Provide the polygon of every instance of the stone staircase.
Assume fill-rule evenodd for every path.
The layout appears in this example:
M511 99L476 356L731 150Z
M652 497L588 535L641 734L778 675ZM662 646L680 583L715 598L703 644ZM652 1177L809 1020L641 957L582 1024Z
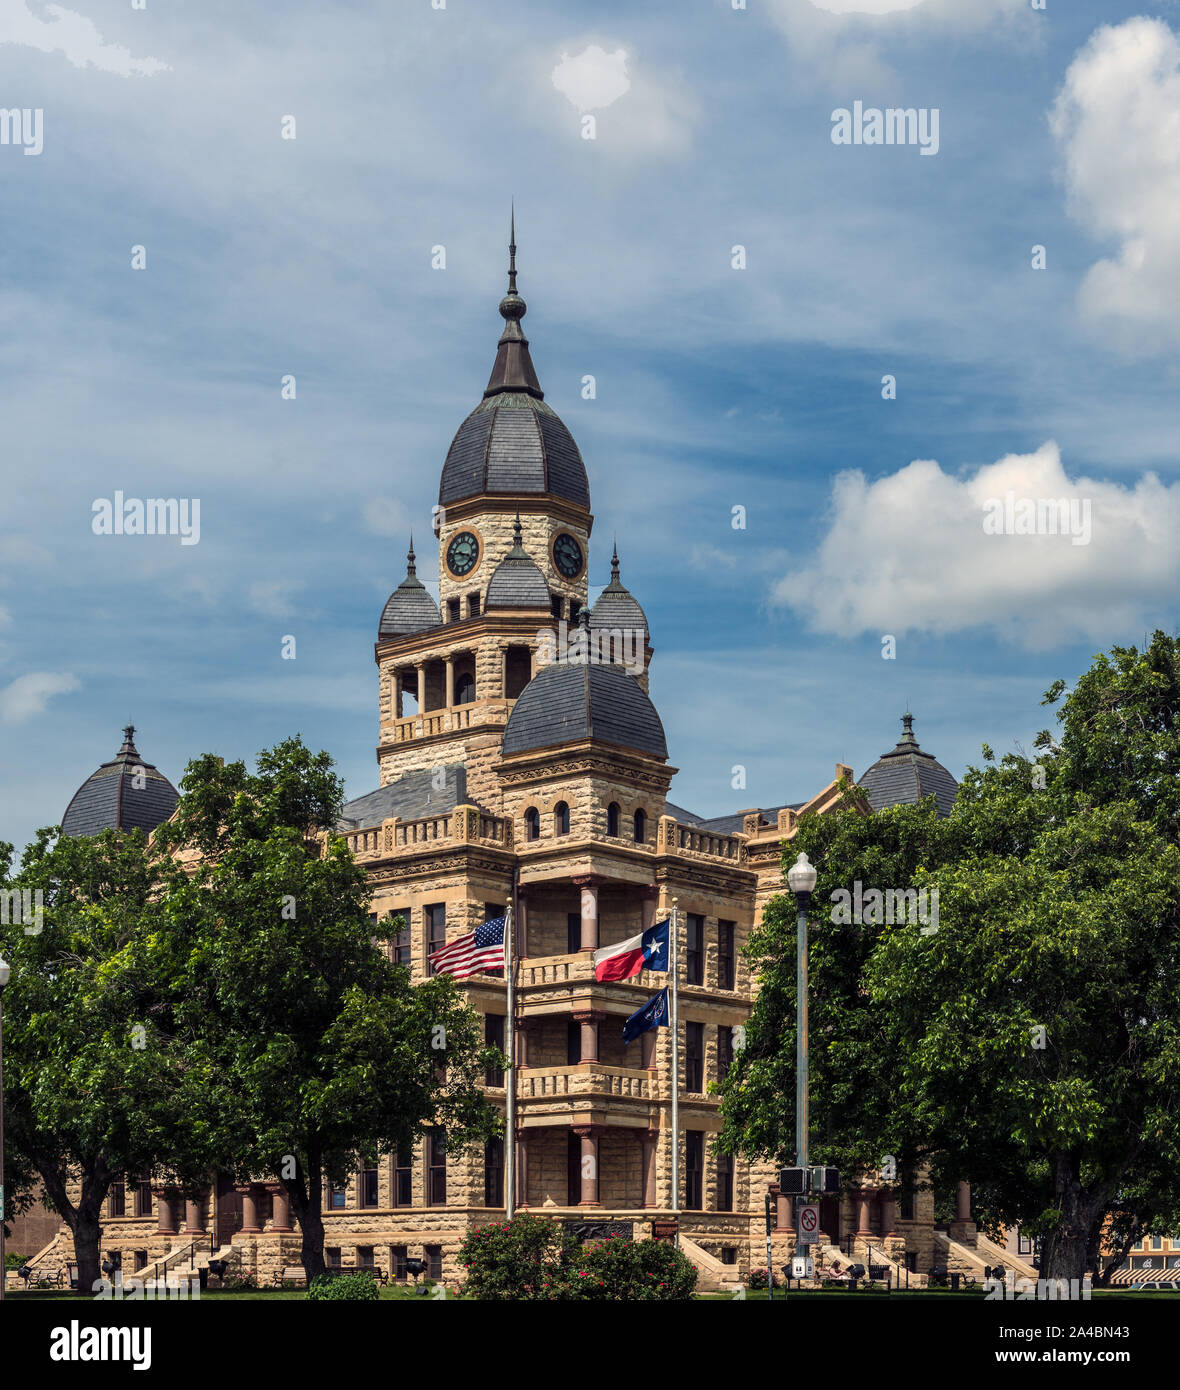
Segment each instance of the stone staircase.
M240 1266L241 1250L231 1244L225 1244L215 1251L210 1251L206 1237L201 1237L199 1250L196 1241L187 1241L174 1246L171 1251L136 1272L124 1271L124 1279L133 1278L144 1281L166 1282L169 1277L176 1279L199 1278L199 1270L208 1268L211 1259L226 1260L232 1269Z
M1037 1272L1027 1261L1012 1254L981 1234L976 1234L970 1243L954 1239L945 1232L934 1231L935 1262L946 1264L949 1271L968 1274L979 1282L983 1282L985 1267L1000 1265L1013 1272L1018 1279L1038 1279Z
M63 1226L44 1247L26 1262L33 1271L33 1283L40 1278L55 1279L60 1271L70 1262L75 1260L73 1239L68 1229ZM14 1271L10 1279L19 1288L24 1282L16 1279Z
M698 1270L697 1290L703 1292L729 1291L741 1286L742 1282L736 1266L724 1264L681 1232L679 1239L680 1250Z

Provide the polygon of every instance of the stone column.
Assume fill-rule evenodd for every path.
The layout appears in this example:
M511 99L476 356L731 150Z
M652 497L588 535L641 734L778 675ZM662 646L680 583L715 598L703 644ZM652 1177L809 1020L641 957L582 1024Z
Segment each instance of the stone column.
M537 650L535 646L530 649L530 680L537 674Z
M419 715L424 714L426 706L426 662L420 662L416 664L417 680L417 689L418 711Z
M773 1198L775 1211L775 1232L790 1233L793 1229L793 1205L791 1197L783 1193L777 1183L772 1183L769 1188Z
M520 1209L528 1209L528 1144L524 1131L519 1131L516 1143L516 1179L517 1197L516 1206Z
M971 1195L969 1182L960 1181L957 1186L957 1222L971 1222Z
M656 1049L658 1029L651 1029L641 1035L642 1052L641 1057L641 1066L652 1072L657 1072Z
M641 1133L643 1189L643 1204L645 1208L656 1208L658 1204L657 1195L657 1162L659 1131L652 1129Z
M202 1235L206 1233L206 1226L203 1200L186 1200L185 1207L185 1225L182 1234Z
M507 699L508 681L508 647L505 646L500 649L500 686L502 698Z
M576 876L570 881L581 890L581 931L580 952L592 952L598 948L598 916L597 889L601 880L591 875Z
M242 1226L240 1230L244 1233L257 1234L262 1230L258 1217L258 1205L257 1200L258 1184L251 1183L236 1187L235 1191L242 1194Z
M645 931L654 924L659 890L653 885L648 885L641 890L641 928Z
M156 1200L158 1221L157 1233L163 1235L173 1235L177 1234L175 1214L175 1194L167 1191L162 1188L153 1188L153 1194Z
M518 1070L528 1068L528 1032L525 1020L520 1020L514 1032L514 1061Z
M872 1190L863 1186L858 1193L859 1211L858 1228L856 1232L856 1237L868 1237L874 1234L871 1225Z
M271 1230L280 1233L288 1233L293 1229L291 1224L289 1196L285 1188L279 1183L267 1183L267 1188L272 1196L273 1214Z
M455 703L454 674L454 655L448 655L445 660L446 684L446 695L445 702L448 709L452 708Z
M883 1239L895 1235L896 1212L897 1206L892 1189L887 1189L881 1193L881 1235Z
M523 888L517 888L517 914L515 924L516 948L518 957L522 959L528 957L527 891Z
M400 720L403 716L403 698L402 673L400 668L395 668L393 672L393 691L394 717Z
M580 1125L572 1128L581 1140L580 1166L581 1192L579 1206L600 1206L598 1191L598 1143L599 1127Z
M573 1018L580 1026L581 1034L580 1049L582 1062L597 1062L598 1027L603 1015L597 1011L574 1011Z

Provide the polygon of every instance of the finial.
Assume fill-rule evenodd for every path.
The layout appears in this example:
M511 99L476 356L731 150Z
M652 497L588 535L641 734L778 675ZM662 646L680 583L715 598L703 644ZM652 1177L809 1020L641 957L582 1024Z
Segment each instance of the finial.
M138 756L133 740L136 729L133 724L129 723L123 728L124 742L119 751L119 755L126 754L133 754Z
M619 580L619 560L617 550L617 538L612 534L612 546L611 577L612 583Z
M407 577L416 576L416 560L411 529L410 534L409 547L407 555Z
M519 510L517 510L514 523L514 545L518 548L522 546L522 525Z
M900 742L904 744L916 744L917 741L913 733L912 727L913 721L913 715L907 711L902 717L904 732L901 738Z
M514 198L511 204L511 225L509 250L510 254L509 277L509 294L517 294L515 257L516 251L514 213Z

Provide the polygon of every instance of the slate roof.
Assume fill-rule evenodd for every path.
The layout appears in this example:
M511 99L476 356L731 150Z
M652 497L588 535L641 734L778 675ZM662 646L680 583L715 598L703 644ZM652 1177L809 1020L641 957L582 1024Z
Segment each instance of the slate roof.
M406 772L392 783L349 801L343 807L339 829L356 829L378 825L384 820L394 817L405 820L448 812L456 806L467 803L466 769L461 763L443 767L443 786L436 789L434 769Z
M379 623L379 639L418 633L441 625L441 615L437 605L416 575L415 556L411 539L407 560L407 576L386 602Z
M743 833L743 824L745 816L751 813L749 810L717 817L704 818L667 802L665 814L673 815L677 820L719 834L730 834ZM806 803L800 802L765 808L759 808L759 815L772 827L776 825L779 811L783 809L799 810Z
M555 412L542 400L521 392L507 392L485 398L462 423L450 446L442 472L439 501L445 505L485 493L548 493L588 507L589 489L585 467L573 437Z
M654 705L635 679L620 666L558 662L543 667L522 691L509 718L501 747L505 757L578 739L592 738L667 759L667 746L663 727Z
M877 811L897 804L915 804L925 796L935 795L940 816L949 816L957 793L958 783L949 771L930 754L921 749L912 731L913 716L908 713L902 717L904 732L894 749L885 754L864 773L858 782L873 809Z
M74 794L62 818L62 833L75 837L94 836L109 828L125 830L138 828L148 834L173 814L179 799L178 791L155 766L144 761L133 743L134 725L124 729L124 742L115 758L99 767Z
M649 635L648 623L643 609L627 588L621 582L618 556L616 547L612 557L612 570L610 583L606 586L592 607L590 621L591 628L623 631L643 631L645 642Z
M521 524L519 514L515 520L514 546L497 566L489 583L485 603L485 607L542 608L548 611L550 607L550 592L545 576L523 547Z

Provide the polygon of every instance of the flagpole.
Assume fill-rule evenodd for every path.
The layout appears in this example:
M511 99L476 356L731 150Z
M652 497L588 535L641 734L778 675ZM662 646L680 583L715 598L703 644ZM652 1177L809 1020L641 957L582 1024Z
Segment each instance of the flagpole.
M678 899L673 897L670 929L671 1008L672 1076L671 1114L672 1136L672 1206L677 1225L675 1239L676 1249L680 1244L679 1224L680 1212L680 1138L679 1115L680 1062L679 1051L679 955L678 944L679 928Z
M504 951L507 992L507 1015L505 1031L505 1051L507 1060L506 1081L506 1133L504 1169L506 1221L512 1221L516 1203L516 1070L515 1066L516 994L515 923L516 877L514 873L511 899L506 910Z

